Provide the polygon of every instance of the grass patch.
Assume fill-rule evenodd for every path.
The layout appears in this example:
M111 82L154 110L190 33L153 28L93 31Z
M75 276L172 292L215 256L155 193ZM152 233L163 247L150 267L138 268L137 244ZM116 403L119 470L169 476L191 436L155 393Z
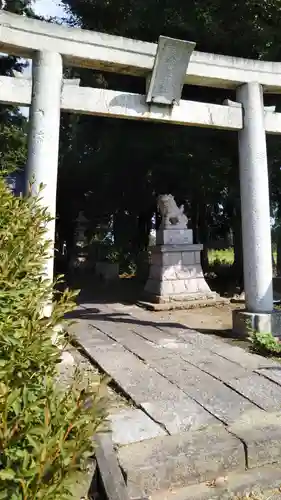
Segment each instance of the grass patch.
M233 248L230 248L226 249L217 249L219 250L212 249L208 250L208 256L209 264L212 265L215 263L218 264L232 265L234 262L234 250ZM277 252L275 251L274 250L273 254L275 262L276 263L277 256Z
M232 265L234 261L234 252L233 248L228 248L230 249L224 249L216 250L210 249L212 250L208 250L208 256L209 264L211 265L215 263L225 264L230 265Z

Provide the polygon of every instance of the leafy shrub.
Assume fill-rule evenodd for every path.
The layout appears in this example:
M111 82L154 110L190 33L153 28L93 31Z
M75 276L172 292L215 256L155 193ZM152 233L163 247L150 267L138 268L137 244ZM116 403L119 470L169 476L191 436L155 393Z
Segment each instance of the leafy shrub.
M281 353L281 344L278 338L274 337L271 333L266 333L252 332L250 337L252 344L253 348L256 352L260 352L261 354L265 354L280 355Z
M50 218L46 210L42 207L38 198L17 198L9 191L2 176L0 176L0 499L9 500L61 500L71 498L71 476L86 464L87 459L93 452L92 437L101 427L105 419L105 404L97 389L93 393L88 386L82 390L75 383L65 391L56 382L58 364L60 360L60 351L52 340L55 328L62 323L65 313L73 309L75 294L67 290L56 297L51 318L42 318L42 306L55 291L41 273L48 254L48 245L43 239ZM63 333L58 333L58 341L63 342Z

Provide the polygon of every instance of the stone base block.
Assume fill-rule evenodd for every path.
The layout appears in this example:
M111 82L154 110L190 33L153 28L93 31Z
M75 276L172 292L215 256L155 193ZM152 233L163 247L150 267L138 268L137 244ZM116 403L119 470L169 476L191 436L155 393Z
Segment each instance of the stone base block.
M158 245L181 244L193 244L193 231L190 229L179 229L173 228L171 229L161 229L157 231L156 238L156 244Z
M150 279L147 281L145 289L145 296L153 302L161 303L168 302L187 301L206 300L211 296L217 295L211 291L203 276L199 276L188 279L184 279L161 281Z
M202 307L202 304L209 302L216 302L218 297L217 293L210 290L210 289L204 293L187 293L165 295L149 292L145 289L143 296L143 300L148 304L156 304L161 305L166 307L157 308L157 310L188 309L199 307ZM210 305L209 303L206 305Z
M207 296L200 298L200 296L196 296L196 298L192 298L188 297L188 300L182 301L175 301L163 302L161 297L152 296L152 300L150 302L150 297L148 294L144 294L143 300L139 300L136 304L140 307L154 312L161 311L186 310L209 307L213 305L223 305L229 303L228 300L221 297L214 292L210 292Z
M281 337L281 311L279 310L274 311L271 313L254 313L248 312L244 310L236 310L232 312L233 333L240 337L244 337L245 338L249 336L253 330L263 333L267 333L271 332L275 337Z
M210 296L215 297L205 280L202 269L200 259L200 253L202 249L202 245L193 244L171 245L157 245L151 248L151 260L149 273L149 277L144 290L146 299L150 302L162 303L169 302L183 302L193 300L207 300Z

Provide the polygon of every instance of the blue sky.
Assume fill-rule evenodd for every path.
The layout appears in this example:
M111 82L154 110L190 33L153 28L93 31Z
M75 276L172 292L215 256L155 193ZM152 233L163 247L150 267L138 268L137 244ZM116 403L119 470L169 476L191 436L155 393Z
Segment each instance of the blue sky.
M59 0L34 0L33 4L33 8L38 15L63 17L62 16L64 15L64 11L61 5Z

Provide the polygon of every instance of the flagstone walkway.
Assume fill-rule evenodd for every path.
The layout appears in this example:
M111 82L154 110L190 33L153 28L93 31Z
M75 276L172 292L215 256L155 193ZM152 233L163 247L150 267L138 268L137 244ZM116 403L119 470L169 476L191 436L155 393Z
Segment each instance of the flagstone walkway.
M281 453L281 363L247 352L216 337L192 330L181 324L157 320L157 313L151 313L134 306L125 306L121 304L100 304L82 303L76 311L77 322L72 328L72 332L91 360L112 377L113 381L130 400L132 405L111 415L113 439L118 447L118 459L126 476L130 498L143 498L148 495L159 494L161 498L184 499L182 487L213 480L218 476L231 472L242 473L249 469L257 471L264 466L270 466L270 473L281 482L280 470L274 470Z

